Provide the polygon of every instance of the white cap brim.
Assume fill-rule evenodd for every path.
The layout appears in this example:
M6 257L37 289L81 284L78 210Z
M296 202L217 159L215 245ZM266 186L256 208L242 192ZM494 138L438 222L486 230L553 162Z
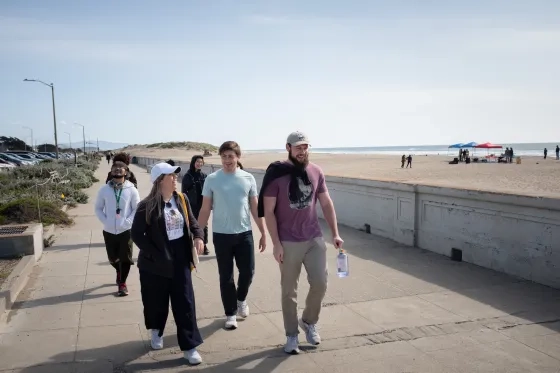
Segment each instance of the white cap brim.
M162 162L157 164L152 167L151 174L151 182L154 183L161 175L176 174L180 173L182 169L178 166L172 166L167 163Z

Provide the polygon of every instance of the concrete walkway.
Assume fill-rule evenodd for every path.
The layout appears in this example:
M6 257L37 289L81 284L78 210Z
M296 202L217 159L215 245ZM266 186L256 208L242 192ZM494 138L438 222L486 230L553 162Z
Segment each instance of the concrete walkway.
M336 250L329 251L330 282L320 324L323 343L315 349L303 344L306 352L298 356L287 356L281 350L284 336L280 304L279 273L271 252L271 244L265 253L257 255L255 278L249 296L252 315L234 331L224 331L215 256L203 257L195 282L199 322L205 341L200 350L205 363L195 368L186 365L178 348L171 314L166 330L165 349L157 352L150 351L147 332L144 327L137 269L133 266L128 283L130 295L124 298L115 297L114 273L106 258L100 224L94 216L93 203L99 184L89 189L90 203L72 210L76 223L72 228L58 230L55 246L46 250L15 307L0 325L0 372L52 373L85 372L97 373L124 372L334 372L509 372L560 372L560 291L524 281L465 263L456 263L435 254L399 245L387 240L342 227L341 233L350 254L351 277L340 279L334 274ZM133 167L138 179L141 197L146 196L150 185L147 171ZM307 290L306 275L301 274L299 301L303 306ZM104 181L109 166L102 163L96 177Z

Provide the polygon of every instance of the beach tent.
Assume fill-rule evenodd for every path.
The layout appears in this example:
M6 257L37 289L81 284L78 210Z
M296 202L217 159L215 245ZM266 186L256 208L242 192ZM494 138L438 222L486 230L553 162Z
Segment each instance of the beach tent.
M503 147L503 146L495 144L493 144L489 142L485 143L483 143L476 146L475 145L475 149L487 149L487 153L489 153L490 149L502 149Z
M468 142L470 143L466 143L461 147L466 148L475 148L478 144L475 142Z
M447 154L449 157L449 153L450 149L461 149L463 145L462 143L457 143L459 144L455 144L448 146L448 152Z
M481 144L475 146L475 148L490 149L499 149L503 148L503 146L495 144L493 144L489 142Z

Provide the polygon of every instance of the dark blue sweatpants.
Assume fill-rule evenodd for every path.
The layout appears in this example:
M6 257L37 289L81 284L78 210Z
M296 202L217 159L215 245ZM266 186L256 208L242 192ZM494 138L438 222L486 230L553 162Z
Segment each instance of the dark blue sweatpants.
M141 295L144 308L144 313L145 325L147 329L158 329L162 336L167 321L169 308L169 300L171 300L171 306L175 322L177 326L177 334L179 347L183 352L194 348L203 343L202 338L197 325L194 291L192 281L191 272L188 265L184 264L184 260L179 260L175 262L174 278L169 278L161 276L148 272L140 270ZM186 247L181 245L183 250Z

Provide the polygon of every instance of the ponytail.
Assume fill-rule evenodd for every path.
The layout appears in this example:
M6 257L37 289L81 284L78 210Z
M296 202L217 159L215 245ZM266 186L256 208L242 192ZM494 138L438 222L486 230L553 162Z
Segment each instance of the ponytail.
M242 171L244 168L241 162L238 160L237 163L238 166Z

